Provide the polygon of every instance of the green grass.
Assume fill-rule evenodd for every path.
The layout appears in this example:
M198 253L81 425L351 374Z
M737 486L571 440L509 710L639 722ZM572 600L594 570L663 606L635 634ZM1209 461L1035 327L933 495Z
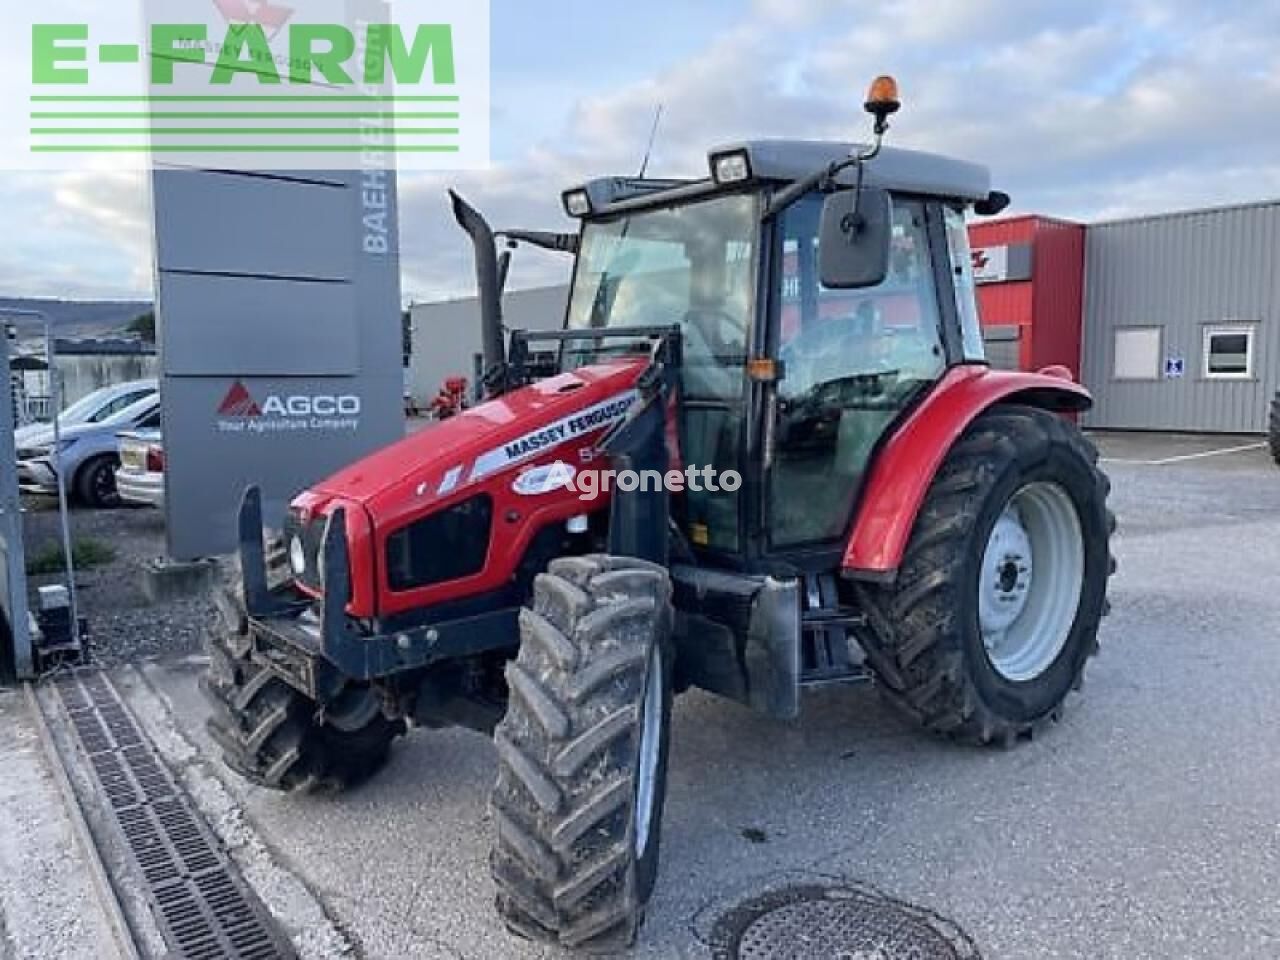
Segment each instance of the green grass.
M77 570L87 570L110 563L116 558L116 551L108 545L100 541L92 539L82 539L75 542L72 550L74 565ZM27 557L26 562L26 572L28 576L40 576L60 573L65 570L64 554L60 545L51 545Z

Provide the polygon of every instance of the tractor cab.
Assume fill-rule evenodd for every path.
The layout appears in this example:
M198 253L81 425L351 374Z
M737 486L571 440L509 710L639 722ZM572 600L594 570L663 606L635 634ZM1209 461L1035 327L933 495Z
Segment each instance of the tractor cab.
M746 481L735 491L705 485L685 490L680 525L694 550L728 564L771 567L791 554L835 548L846 538L863 478L877 444L950 367L984 362L964 219L967 206L996 206L986 170L960 161L910 151L796 141L758 141L712 150L708 180L676 184L605 178L564 194L565 208L583 221L566 327L569 332L676 326L682 341L679 392L680 453L686 465L736 472ZM634 342L611 340L570 342L562 357L569 367L635 348Z

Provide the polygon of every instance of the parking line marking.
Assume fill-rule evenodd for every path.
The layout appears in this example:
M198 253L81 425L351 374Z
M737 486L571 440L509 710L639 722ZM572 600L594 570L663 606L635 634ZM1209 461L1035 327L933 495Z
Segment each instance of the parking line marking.
M1139 460L1112 458L1101 458L1102 463L1110 463L1131 465L1160 466L1208 458L1216 456L1253 451L1266 448L1268 444L1264 442L1177 456L1156 460Z

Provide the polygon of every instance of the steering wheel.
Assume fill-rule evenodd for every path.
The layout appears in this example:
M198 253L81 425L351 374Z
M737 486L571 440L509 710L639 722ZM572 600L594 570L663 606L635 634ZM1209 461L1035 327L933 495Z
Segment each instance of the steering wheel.
M871 348L881 341L877 338L864 336L850 330L832 334L820 326L792 339L780 349L779 356L788 371L804 372L810 375L802 380L799 386L801 392L817 388L820 384L896 371L897 366L890 357L876 355ZM846 326L839 320L826 322L840 326Z

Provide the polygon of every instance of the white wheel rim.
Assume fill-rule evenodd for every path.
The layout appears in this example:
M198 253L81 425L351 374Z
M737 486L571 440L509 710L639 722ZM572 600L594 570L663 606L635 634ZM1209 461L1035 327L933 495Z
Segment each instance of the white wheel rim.
M1080 519L1073 501L1063 487L1053 482L1035 482L1016 492L994 525L983 556L979 577L979 622L989 662L999 675L1012 682L1025 682L1037 679L1054 664L1066 645L1078 611L1084 580L1085 555Z
M648 843L653 817L656 794L656 780L661 748L661 733L663 694L662 656L659 645L655 643L650 654L640 728L639 758L634 809L635 829L635 851L638 857L643 856Z

